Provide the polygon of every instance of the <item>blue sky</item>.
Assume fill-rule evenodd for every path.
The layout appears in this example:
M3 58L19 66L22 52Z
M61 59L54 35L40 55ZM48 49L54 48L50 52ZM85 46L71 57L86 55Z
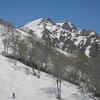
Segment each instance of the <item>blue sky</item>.
M75 25L79 28L85 29L94 30L99 33L100 33L100 0L0 0L0 18L4 19L5 20L13 23L13 25L17 26L17 27L22 25L30 21L40 18L50 18L55 22L62 22L66 20L67 20Z

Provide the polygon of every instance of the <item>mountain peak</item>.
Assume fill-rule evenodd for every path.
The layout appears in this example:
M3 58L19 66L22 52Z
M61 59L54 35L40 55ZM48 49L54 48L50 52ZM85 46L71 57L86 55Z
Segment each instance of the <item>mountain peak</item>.
M26 27L30 29L35 29L33 28L40 25L44 25L43 26L48 24L49 25L54 25L55 23L49 18L40 18L36 20L34 20L24 25L24 27Z
M40 24L47 25L55 25L55 24L52 20L51 18L44 18L41 22Z
M54 23L51 18L46 18L45 20L49 21L50 23Z
M25 26L29 27L37 25L43 21L45 19L42 18L38 18L40 19L34 20L24 25Z
M69 31L72 32L78 32L78 31L77 27L68 21L67 20L61 23L56 23L59 25L64 29Z
M82 29L80 33L81 36L85 36L94 35L98 35L95 31L91 30Z

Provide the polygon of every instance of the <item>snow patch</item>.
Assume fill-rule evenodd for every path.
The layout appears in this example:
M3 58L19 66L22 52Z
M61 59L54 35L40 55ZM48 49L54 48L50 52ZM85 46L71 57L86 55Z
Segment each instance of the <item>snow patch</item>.
M35 25L36 26L44 19L42 18L39 19L35 20L30 22L25 25L25 27L30 27L28 28L33 29Z
M91 37L91 35L95 35L95 32L91 32L90 35Z
M89 57L90 50L91 46L87 46L89 47L86 47L85 54Z

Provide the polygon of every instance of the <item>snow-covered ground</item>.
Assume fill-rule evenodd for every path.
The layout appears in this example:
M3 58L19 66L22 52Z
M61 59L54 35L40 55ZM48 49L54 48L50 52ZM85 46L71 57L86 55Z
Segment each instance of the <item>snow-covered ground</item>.
M16 67L14 64L14 60L4 57L1 54L0 56L0 100L13 100L13 99L12 96L13 96L12 93L15 93L15 97L16 97L14 100L57 100L56 97L56 82L54 78L52 76L45 73L41 72L41 78L39 79L31 74L32 72L31 68L27 67L29 68L29 75L26 74L26 66L23 64L19 62L18 63ZM91 98L86 94L82 94L78 88L78 87L67 82L63 81L62 84L62 100L94 100Z

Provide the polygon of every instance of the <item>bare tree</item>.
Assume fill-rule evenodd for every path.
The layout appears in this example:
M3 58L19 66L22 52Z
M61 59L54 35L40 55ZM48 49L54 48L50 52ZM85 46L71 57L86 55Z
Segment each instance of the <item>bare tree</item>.
M53 62L54 66L53 69L53 73L56 78L57 90L57 98L60 99L61 99L61 83L65 73L65 71L69 62L67 58L68 57L66 57L62 54L58 54L57 56L53 58Z
M35 76L36 74L36 73L32 64L34 56L34 51L33 53L34 49L33 50L34 46L33 44L34 44L33 40L32 42L29 42L28 47L28 57L30 64L30 68L31 66L34 74Z
M42 50L40 50L40 47L42 49L40 43L38 41L34 41L31 37L28 37L28 42L29 40L30 44L28 44L28 57L31 65L32 62L35 62L36 63L38 72L37 73L37 77L40 78L40 68L42 65L42 59L43 55L42 54ZM34 74L35 76L36 74L36 73L33 67L32 67Z
M28 76L28 71L27 63L26 63L28 56L27 58L28 54L28 44L26 40L25 42L25 38L24 40L19 40L18 45L18 52L21 59L23 59L26 66L26 70L27 72L26 72Z
M11 41L11 36L10 32L11 34L11 29L9 28L7 28L6 32L2 33L2 41L4 45L4 53L3 51L4 55L8 55L8 49L10 45Z
M40 78L40 68L42 65L42 58L41 54L42 52L38 49L40 48L35 48L35 52L34 50L35 54L35 60L38 66L37 71L38 69L38 78Z
M17 56L18 44L18 43L20 40L20 36L19 35L15 35L12 31L11 42L11 46L13 50L13 55L15 58L15 65L17 65L17 59L16 61Z

